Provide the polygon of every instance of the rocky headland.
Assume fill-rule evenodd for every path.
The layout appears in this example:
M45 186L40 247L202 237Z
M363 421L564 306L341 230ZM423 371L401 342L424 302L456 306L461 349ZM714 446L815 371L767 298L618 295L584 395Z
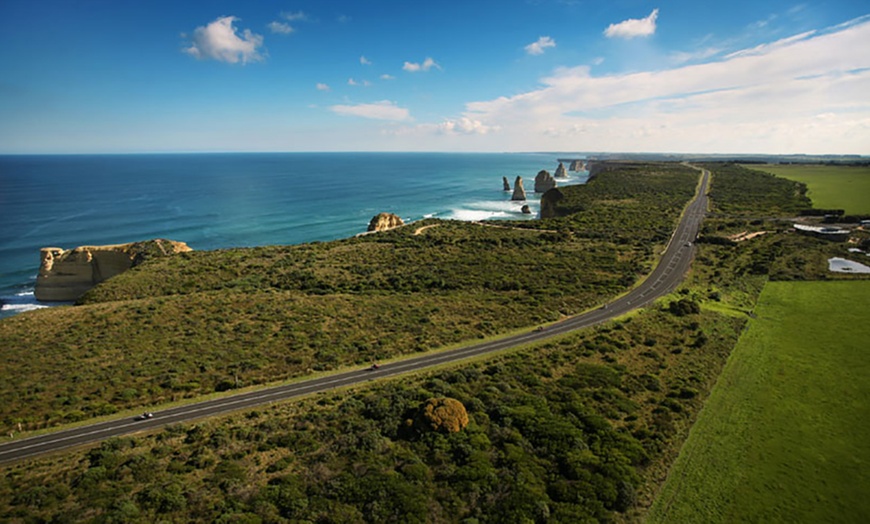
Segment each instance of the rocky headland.
M193 251L186 243L163 239L114 245L92 246L82 246L69 250L56 247L43 247L40 252L40 266L34 293L36 299L40 301L75 301L94 286L139 264L150 258L168 256L178 253Z
M404 221L398 216L392 213L382 212L372 218L367 229L368 232L375 232L388 230L404 225Z

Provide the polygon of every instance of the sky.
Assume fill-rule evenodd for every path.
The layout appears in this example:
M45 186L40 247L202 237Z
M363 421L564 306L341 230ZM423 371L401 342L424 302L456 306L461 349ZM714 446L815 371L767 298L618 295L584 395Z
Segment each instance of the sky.
M796 1L734 0L727 2L612 0L475 0L424 2L405 0L229 1L0 0L0 154L278 151L613 152L870 154L870 4L865 0Z

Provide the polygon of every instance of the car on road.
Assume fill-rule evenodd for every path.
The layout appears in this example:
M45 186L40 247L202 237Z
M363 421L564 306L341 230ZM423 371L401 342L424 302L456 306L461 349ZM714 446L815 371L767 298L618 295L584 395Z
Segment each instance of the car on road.
M154 417L154 414L151 412L145 412L140 415L136 417L136 420L145 420L150 419Z
M380 364L376 363L373 363L370 368L370 370L374 371L379 369L380 368Z

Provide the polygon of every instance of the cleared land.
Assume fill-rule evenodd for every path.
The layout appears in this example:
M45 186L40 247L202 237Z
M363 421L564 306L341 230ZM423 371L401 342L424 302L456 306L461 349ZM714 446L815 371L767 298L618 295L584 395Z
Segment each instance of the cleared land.
M866 342L870 336L866 313L870 308L870 281L848 282L770 282L765 288L758 303L757 316L740 340L669 475L668 480L650 514L649 522L870 522L870 499L866 496L870 478L870 380L870 351Z
M825 165L781 165L767 164L759 166L747 166L806 184L808 188L808 196L812 200L814 207L824 209L844 209L847 214L870 214L870 167L835 166Z

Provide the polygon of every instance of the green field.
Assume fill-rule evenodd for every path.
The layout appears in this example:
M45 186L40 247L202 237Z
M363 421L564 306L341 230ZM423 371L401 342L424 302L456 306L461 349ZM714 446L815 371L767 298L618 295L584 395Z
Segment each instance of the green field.
M870 214L870 167L835 166L825 165L782 165L769 164L760 166L746 166L771 173L778 176L805 183L808 188L808 195L811 199L815 208L826 209L844 209L847 214Z
M648 522L870 522L870 396L870 327L866 315L870 308L870 281L848 282L772 282L766 285L758 304L756 317L742 336L680 454L651 512Z

